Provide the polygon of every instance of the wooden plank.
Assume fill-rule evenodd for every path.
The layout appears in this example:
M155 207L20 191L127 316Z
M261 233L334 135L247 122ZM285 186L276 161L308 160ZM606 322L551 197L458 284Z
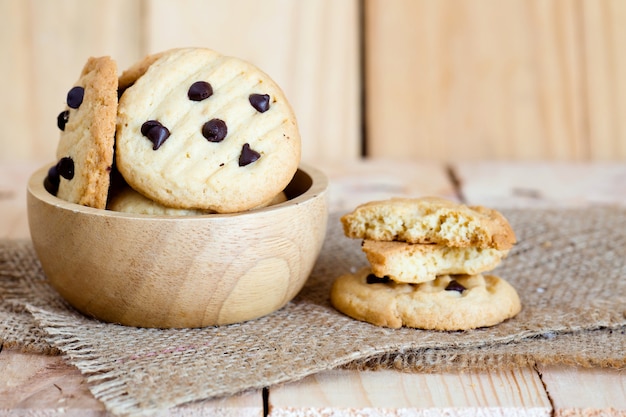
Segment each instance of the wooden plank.
M549 395L552 400L556 417L567 416L571 417L576 416L586 417L595 416L626 416L626 377L623 370L612 369L584 368L574 368L563 366L554 366L546 367L540 366L539 370Z
M582 206L590 204L615 204L626 205L626 164L616 163L550 162L520 162L516 163L499 161L477 163L467 162L454 164L454 171L461 185L466 202L473 204L480 204L497 207L549 207Z
M339 416L366 415L389 416L412 415L447 416L476 416L481 415L504 416L550 416L551 406L540 379L531 368L514 371L498 371L488 372L426 374L418 373L400 373L396 371L328 371L305 378L301 381L272 388L269 397L270 416Z
M626 112L626 52L624 45L626 39L626 3L621 0L600 0L598 1L580 1L582 12L582 25L584 53L582 65L586 72L584 93L587 97L588 109L588 123L591 158L598 160L624 160L626 156L626 122L623 116Z
M512 159L584 159L588 157L584 139L583 104L581 97L582 80L576 3L533 0L447 0L434 2L427 0L400 0L396 1L366 0L365 24L367 49L365 75L367 143L368 155L402 158L420 158L441 160Z
M321 162L316 165L329 177L329 189L328 194L330 211L350 211L360 204L370 201L402 196L415 197L429 195L436 195L452 199L456 198L454 187L444 165L432 161L419 163L380 159L375 161L349 161L339 164L334 164Z
M0 99L0 125L4 126L0 139L0 161L7 161L54 158L58 139L57 115L64 108L66 93L78 78L84 64L89 56L112 55L123 68L140 57L140 0L83 1L79 0L62 0L51 2L44 0L3 0L0 4L0 47L8 58L0 61L0 87L3 93Z
M27 111L32 97L29 74L31 69L30 42L30 35L27 14L27 3L20 0L2 0L0 4L0 48L3 52L4 58L0 62L0 88L3 93L0 97L0 125L2 129L0 136L0 161L7 161L12 158L19 157L26 158L32 151L32 142L36 124L32 122L35 115Z
M287 0L269 0L261 3L254 0L235 0L226 2L218 0L184 0L173 2L166 0L148 0L146 14L147 30L146 47L150 53L174 47L193 46L209 47L225 54L240 57L253 63L265 71L283 88L297 115L303 141L303 159L307 161L320 160L341 161L358 158L360 154L359 57L358 38L358 9L356 0L321 0L302 2Z
M41 162L17 163L0 162L0 238L22 239L30 236L28 225L26 206L26 192L28 179L34 171L45 163Z
M3 377L0 381L0 415L17 416L63 416L90 417L111 416L89 390L85 379L76 368L65 363L63 357L21 353L14 351L2 350L0 354L0 373ZM168 410L163 410L163 414L174 417L179 416L191 417L208 416L238 416L263 417L263 400L261 391L254 391L230 397L187 404Z
M20 411L26 415L34 415L40 413L46 415L60 415L66 412L70 415L99 416L106 415L104 406L91 395L83 378L78 370L64 363L62 357L30 354L24 354L12 351L3 350L0 354L0 367L3 377L0 381L0 413L13 413L17 415Z

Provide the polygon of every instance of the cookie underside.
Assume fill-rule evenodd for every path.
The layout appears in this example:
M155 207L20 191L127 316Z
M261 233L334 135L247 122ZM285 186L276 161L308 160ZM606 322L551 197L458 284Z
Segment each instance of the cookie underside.
M516 315L522 308L517 292L508 282L494 275L474 275L440 276L435 280L420 284L400 284L392 281L380 283L367 284L367 277L372 273L368 266L353 274L346 274L337 278L333 284L331 292L331 303L339 311L355 319L383 327L398 328L403 326L420 329L449 331L466 330L496 325ZM446 289L452 281L464 288L463 291Z

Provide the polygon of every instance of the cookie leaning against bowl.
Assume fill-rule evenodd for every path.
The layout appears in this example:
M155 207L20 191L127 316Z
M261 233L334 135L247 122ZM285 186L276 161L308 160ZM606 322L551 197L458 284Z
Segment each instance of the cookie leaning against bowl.
M59 114L57 124L61 132L56 154L58 159L57 164L51 168L45 182L47 191L67 201L96 208L105 209L110 181L110 174L113 161L113 154L117 108L117 92L118 80L116 62L109 57L90 58L85 65L77 82L67 95L67 108Z
M392 242L366 240L362 243L362 250L366 255L374 274L379 277L387 276L396 282L407 283L420 283L434 280L438 275L459 274L473 275L492 270L507 256L509 250L500 250L492 248L468 247L452 247L435 244L413 244L402 242Z
M116 158L118 169L130 186L152 200L172 208L212 210L219 213L239 212L259 206L281 192L293 177L299 164L301 145L295 116L281 89L263 72L251 64L240 59L224 56L211 50L198 48L184 48L165 52L149 66L145 72L121 95L118 114Z
M420 329L450 331L465 330L496 325L516 315L521 309L521 304L517 293L513 287L503 279L493 275L442 275L434 280L420 284L400 284L388 279L376 278L368 267L364 267L356 273L343 275L336 279L331 290L331 303L339 311L355 319L383 327L398 328L403 326Z
M468 206L436 197L423 197L421 198L394 198L389 200L369 202L357 207L354 211L341 217L345 235L349 237L382 241L401 241L409 243L440 244L445 246L494 248L500 250L510 249L517 239L509 223L498 211L480 206Z

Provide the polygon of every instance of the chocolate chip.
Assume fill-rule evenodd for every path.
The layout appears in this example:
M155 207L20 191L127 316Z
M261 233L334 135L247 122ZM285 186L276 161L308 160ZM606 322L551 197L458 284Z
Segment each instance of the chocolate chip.
M159 122L155 120L148 120L142 124L140 131L141 131L142 135L147 136L150 129L154 127L162 126L163 125Z
M57 116L57 124L58 128L62 131L64 131L66 125L69 120L69 112L70 111L66 110L62 112Z
M212 119L204 124L202 129L202 133L205 138L210 142L220 142L226 137L227 133L227 127L226 123L222 120L218 119Z
M156 120L149 120L144 123L141 128L141 133L150 140L153 144L153 150L159 149L162 144L169 138L170 134L169 130L159 122Z
M50 168L46 177L44 180L44 188L51 194L55 196L57 195L60 183L60 176L57 169L56 165Z
M188 98L193 101L201 101L208 98L213 94L213 90L211 85L207 82L203 81L197 81L191 85L188 91Z
M444 290L449 291L456 291L460 293L463 293L466 289L466 288L455 280L451 280Z
M64 157L59 160L56 166L59 175L64 178L68 180L73 179L74 175L74 168L75 168L73 159L70 157Z
M243 145L241 153L239 159L239 167L245 166L259 159L261 155L257 152L251 149L248 143Z
M83 101L84 95L84 88L79 86L74 87L68 92L66 102L69 107L75 109L79 108Z
M270 96L267 94L251 94L249 97L249 101L253 108L254 108L261 113L263 113L269 109L270 105Z
M381 277L379 277L373 274L369 274L366 278L367 285L368 284L384 283L388 283L392 280L387 276Z

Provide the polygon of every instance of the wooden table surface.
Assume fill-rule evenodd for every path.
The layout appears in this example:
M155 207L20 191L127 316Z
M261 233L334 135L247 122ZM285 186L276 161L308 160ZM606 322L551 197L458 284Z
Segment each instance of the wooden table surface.
M611 369L586 369L561 366L538 366L506 371L425 374L388 371L357 371L335 370L313 375L302 380L228 398L199 402L164 411L162 415L185 416L223 415L269 416L337 416L341 415L422 416L583 416L626 416L626 371ZM433 162L402 162L378 160L350 163L340 166L317 165L327 173L331 181L329 197L332 210L348 211L361 202L398 195L437 195L495 207L528 207L579 206L610 203L626 206L626 164L472 162L445 165ZM63 361L63 357L20 353L14 350L0 349L0 416L103 416L108 415L103 406L90 393L84 379L77 369ZM25 186L28 176L41 164L33 163L0 164L0 238L25 238L29 237L25 206Z

